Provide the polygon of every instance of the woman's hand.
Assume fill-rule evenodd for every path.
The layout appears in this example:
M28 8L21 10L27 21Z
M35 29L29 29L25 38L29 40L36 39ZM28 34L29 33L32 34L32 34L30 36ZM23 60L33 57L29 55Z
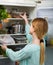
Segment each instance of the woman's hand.
M2 45L1 47L3 51L6 51L7 47L6 45Z
M22 16L20 13L20 16L24 19L26 24L28 23L28 18L27 20L26 11Z

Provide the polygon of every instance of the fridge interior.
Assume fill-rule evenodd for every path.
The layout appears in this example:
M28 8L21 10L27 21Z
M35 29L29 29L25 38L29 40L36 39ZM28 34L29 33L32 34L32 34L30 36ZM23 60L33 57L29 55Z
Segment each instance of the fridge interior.
M21 13L21 14L24 14L26 12L26 14L29 21L29 25L34 17L35 18L36 17L36 13L35 12L36 11L36 8L35 7L24 7L24 6L4 6L6 8L6 11L8 12L9 15L11 16L9 18L7 18L8 22L6 22L2 20L2 25L3 25L3 28L1 28L7 30L7 33L5 34L4 33L1 33L1 35L0 36L4 36L7 35L7 34L10 35L14 40L15 41L15 44L10 44L10 45L8 45L9 48L13 49L14 51L22 49L27 44L27 38L26 38L26 34L25 34L25 23L24 20L19 15ZM2 52L0 53L1 56L4 53L4 56L5 56L5 53L0 49ZM15 26L19 26L19 29L17 29L18 27ZM13 30L13 29L15 29ZM22 30L20 31L20 30ZM13 27L14 27L14 28ZM15 28L16 27L16 28ZM18 30L19 30L19 31ZM0 48L1 48L1 47Z
M9 17L8 19L7 17L8 22L5 22L5 20L2 21L3 29L6 29L7 30L7 34L14 34L15 33L16 35L16 32L12 31L13 24L14 25L18 24L18 25L21 24L19 25L23 25L23 29L21 31L23 32L20 32L24 34L25 32L25 24L24 20L18 15L22 14L22 15L26 12L27 17L29 21L29 24L31 22L34 17L36 17L36 13L35 12L36 8L32 7L27 7L15 6L5 6L7 13L8 11ZM8 28L10 31L10 32L8 32ZM19 33L18 31L17 33ZM15 27L16 26L14 26L14 27ZM12 30L10 30L10 29L11 29ZM1 32L1 34L2 34L2 33ZM3 32L3 34L4 34L4 33Z

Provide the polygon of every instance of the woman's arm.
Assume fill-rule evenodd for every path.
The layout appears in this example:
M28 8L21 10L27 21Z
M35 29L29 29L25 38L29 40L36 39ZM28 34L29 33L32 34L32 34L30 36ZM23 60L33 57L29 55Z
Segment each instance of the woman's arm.
M29 43L32 42L32 35L30 33L30 25L28 24L26 24L25 29L27 39Z
M14 52L12 49L7 48L7 46L6 45L2 45L1 47L5 52L6 50L6 55L13 61L20 61L24 59L29 58L31 55L28 45L27 47L25 47L19 51Z
M32 40L32 35L30 33L30 26L28 22L29 22L27 18L26 13L23 14L25 15L19 15L24 19L26 26L25 24L25 29L26 35L28 42L31 42Z
M29 57L30 57L30 53L29 53L25 50L23 49L19 51L15 52L12 50L7 48L6 51L7 56L13 61L20 61Z

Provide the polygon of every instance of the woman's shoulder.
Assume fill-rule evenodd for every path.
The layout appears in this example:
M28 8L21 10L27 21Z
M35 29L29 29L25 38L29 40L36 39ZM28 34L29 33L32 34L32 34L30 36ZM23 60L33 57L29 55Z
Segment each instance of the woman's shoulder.
M33 44L27 44L25 47L25 49L30 50L34 50L35 49L36 50L40 49L40 45L35 44L31 43Z

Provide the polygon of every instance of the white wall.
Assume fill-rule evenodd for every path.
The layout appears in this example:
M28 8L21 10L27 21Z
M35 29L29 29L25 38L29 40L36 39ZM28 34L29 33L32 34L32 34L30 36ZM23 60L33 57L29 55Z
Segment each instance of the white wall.
M51 19L48 19L48 24L49 28L48 33L51 38L53 38L53 18L49 18Z
M48 30L48 36L49 38L53 38L53 1L42 1L42 3L40 4L38 4L37 9L38 9L37 12L37 17L44 17L42 18L47 17L49 29Z

